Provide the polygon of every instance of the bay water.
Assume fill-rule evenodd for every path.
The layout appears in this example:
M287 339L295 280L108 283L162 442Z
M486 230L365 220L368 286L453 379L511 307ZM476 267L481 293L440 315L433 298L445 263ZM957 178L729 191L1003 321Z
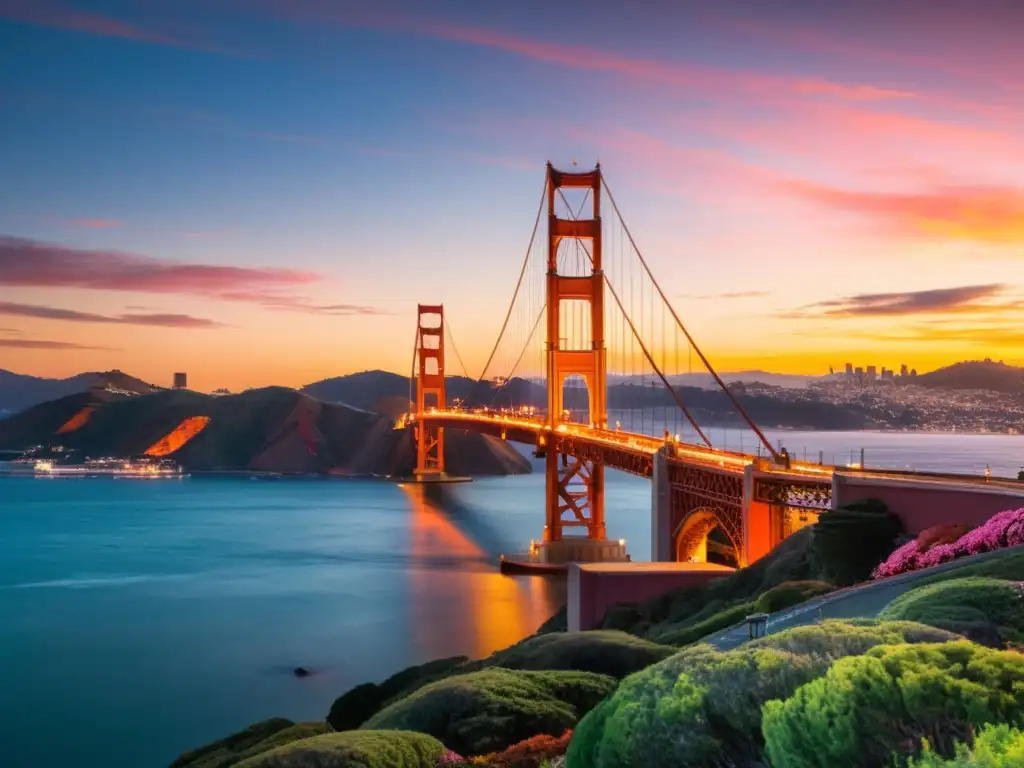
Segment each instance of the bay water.
M540 537L543 474L483 479L450 488L445 504L427 501L418 489L381 481L213 479L47 479L0 477L0 719L4 747L0 765L11 768L160 768L183 751L275 714L299 721L324 718L333 699L357 683L379 680L409 665L451 655L483 656L529 635L564 602L564 583L542 578L500 576L496 567L499 553L523 551L531 538ZM826 462L864 451L868 466L981 473L987 465L995 476L1015 476L1024 458L1024 439L1018 436L769 432L796 456L824 454ZM649 482L609 471L606 507L609 537L623 538L636 561L650 557ZM302 679L291 674L300 665L315 673Z

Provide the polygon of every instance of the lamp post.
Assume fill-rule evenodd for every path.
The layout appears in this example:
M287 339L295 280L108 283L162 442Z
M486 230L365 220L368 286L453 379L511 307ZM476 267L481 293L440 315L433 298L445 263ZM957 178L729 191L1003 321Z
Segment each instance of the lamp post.
M767 623L769 615L766 613L755 613L745 617L748 624L748 635L751 640L757 639L765 636L767 632Z

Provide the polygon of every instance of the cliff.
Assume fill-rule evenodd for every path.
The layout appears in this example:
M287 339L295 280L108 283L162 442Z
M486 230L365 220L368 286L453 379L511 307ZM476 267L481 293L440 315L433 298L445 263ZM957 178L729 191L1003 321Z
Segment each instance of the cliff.
M393 419L345 405L324 403L285 387L271 387L223 397L171 390L136 396L120 396L93 390L47 402L0 421L0 449L18 450L37 445L60 445L79 452L82 457L158 455L172 458L188 470L225 471L247 470L295 473L400 475L411 472L416 458L411 433L392 429ZM446 460L450 473L470 475L516 474L530 472L530 463L509 444L488 437L451 430L446 436Z

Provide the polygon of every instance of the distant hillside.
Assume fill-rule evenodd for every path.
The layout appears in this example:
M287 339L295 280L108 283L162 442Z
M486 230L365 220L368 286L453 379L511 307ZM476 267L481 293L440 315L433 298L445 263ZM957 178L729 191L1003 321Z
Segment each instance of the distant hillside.
M392 419L342 405L325 403L287 388L272 387L219 398L187 391L167 390L141 396L121 396L97 390L69 395L31 408L0 421L0 449L22 449L35 445L60 445L80 451L83 456L140 456L162 439L170 450L165 454L190 470L253 470L288 473L311 473L407 475L415 465L415 447L410 430L394 431ZM473 475L529 473L530 465L511 445L492 438L449 429L446 441L446 460L450 473ZM180 437L190 430L196 434L186 441Z
M729 385L736 382L753 383L758 383L790 389L806 387L810 382L815 381L821 377L787 374L778 374L757 370L721 373L720 378ZM706 389L713 389L719 387L710 373L703 372L673 375L668 377L673 385L680 385Z
M73 394L83 392L92 387L104 388L108 386L127 391L138 393L150 393L153 389L151 385L117 370L105 372L94 372L84 373L65 379L43 378L18 374L0 369L0 412L15 413L38 404Z
M979 361L962 362L916 377L915 383L921 386L937 388L983 390L1011 393L1024 393L1024 368L1007 365L1003 362Z
M326 402L341 403L366 410L392 412L399 402L408 402L410 394L409 377L378 370L363 372L325 379L301 388L301 392ZM481 383L465 377L452 376L446 378L446 392L449 403L457 399L480 406L496 404L546 402L545 389L523 379L515 378L499 389L486 382Z
M833 430L855 430L878 426L864 409L856 405L843 405L811 400L790 401L763 395L743 395L738 398L753 420L760 426ZM396 374L374 371L324 380L302 390L320 398L371 410L381 407L380 403L385 397L392 410L408 400L409 390L408 378ZM448 402L460 397L468 407L486 406L493 407L529 405L543 410L547 404L547 390L537 383L517 378L500 387L453 376L446 381ZM739 424L741 419L725 394L718 390L675 385L678 394L700 424ZM650 377L644 382L610 383L608 387L608 407L610 411L657 407L677 408L670 394L660 383L652 389ZM574 410L587 409L588 399L585 389L566 390L565 407Z

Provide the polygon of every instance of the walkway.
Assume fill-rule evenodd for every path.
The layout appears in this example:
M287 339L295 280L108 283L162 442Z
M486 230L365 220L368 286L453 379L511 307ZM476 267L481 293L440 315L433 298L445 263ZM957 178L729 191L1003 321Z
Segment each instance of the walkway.
M960 559L932 567L840 590L769 616L768 633L773 634L798 626L814 623L821 619L837 619L859 617L873 618L889 603L899 595L913 588L917 582L937 574L1005 556L1010 552L1024 551L1024 545ZM703 642L710 644L721 650L730 650L749 640L748 625L744 622L719 633L704 638Z

